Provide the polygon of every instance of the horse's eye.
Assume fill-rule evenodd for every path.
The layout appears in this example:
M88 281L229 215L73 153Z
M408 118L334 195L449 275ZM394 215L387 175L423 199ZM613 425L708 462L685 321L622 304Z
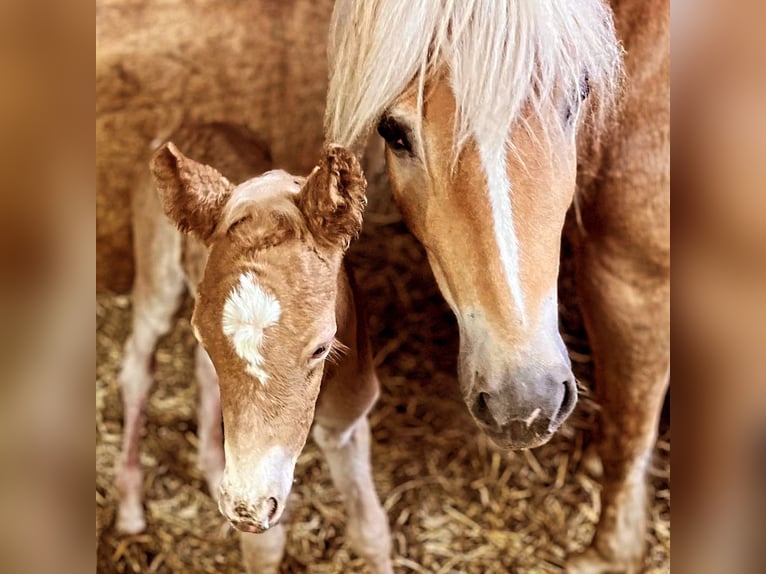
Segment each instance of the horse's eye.
M316 349L312 355L312 359L320 359L326 353L328 348L327 345L322 345Z
M575 104L569 104L566 109L564 115L564 121L566 125L571 125L573 120L579 111L580 106L588 97L590 93L590 85L587 73L582 76L577 90L577 94L579 101Z
M588 74L584 73L580 83L579 90L580 101L584 101L588 97L590 93L590 84Z
M384 138L390 148L395 152L405 152L412 153L412 148L410 140L408 136L408 131L396 120L389 116L384 116L380 121L377 128L379 135Z

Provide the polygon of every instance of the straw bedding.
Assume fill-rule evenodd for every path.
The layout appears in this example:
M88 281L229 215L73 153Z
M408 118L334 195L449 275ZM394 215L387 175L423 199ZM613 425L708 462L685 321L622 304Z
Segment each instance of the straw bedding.
M459 396L456 378L457 337L454 319L438 293L421 249L400 223L383 222L370 213L362 238L354 244L350 257L367 298L370 328L383 390L371 418L375 442L372 455L377 488L389 516L394 542L394 562L397 572L560 572L566 555L583 548L592 535L600 504L598 466L586 455L597 407L585 396L571 419L550 443L533 451L503 452L493 447L478 431ZM148 529L137 536L120 536L114 529L116 493L112 483L121 435L121 404L116 378L130 322L130 297L101 295L97 299L96 457L96 530L98 572L148 572L229 573L242 571L237 535L220 516L196 467L196 386L193 382L192 337L186 318L192 305L188 300L173 332L162 342L157 357L156 386L148 408L146 431L142 447ZM367 571L362 561L352 553L344 539L344 511L319 451L310 440L298 462L287 524L288 542L283 572L343 573ZM669 430L665 418L651 473L654 488L645 568L647 572L669 572ZM565 264L562 280L562 323L577 375L586 389L591 383L590 353L571 296L571 275Z

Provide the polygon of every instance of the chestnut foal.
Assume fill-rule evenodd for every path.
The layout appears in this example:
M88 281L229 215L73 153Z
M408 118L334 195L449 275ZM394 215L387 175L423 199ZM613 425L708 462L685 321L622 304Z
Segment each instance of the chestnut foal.
M196 297L191 326L197 339L196 372L200 387L200 465L223 514L242 534L241 547L248 572L276 571L284 551L285 533L279 522L291 487L295 465L314 420L314 438L326 456L333 479L348 506L348 541L376 572L391 572L389 526L372 481L369 456L370 436L367 414L378 396L378 381L373 367L365 323L355 304L353 281L342 263L344 251L361 229L366 183L354 154L336 145L325 148L319 166L306 178L274 170L236 186L211 167L186 158L171 142L157 150L150 165L159 194L147 194L137 214L137 272L134 300L133 332L126 345L121 380L125 410L123 454L117 480L120 496L117 528L128 533L144 529L138 444L141 416L153 378L149 367L158 338L168 331L185 283ZM190 238L185 238L162 217L162 210ZM221 413L225 438L221 449Z

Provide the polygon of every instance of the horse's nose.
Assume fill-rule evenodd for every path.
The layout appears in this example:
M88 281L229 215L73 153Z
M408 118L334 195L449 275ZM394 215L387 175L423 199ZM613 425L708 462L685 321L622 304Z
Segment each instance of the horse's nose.
M483 426L490 436L503 446L521 448L537 446L547 441L574 409L577 395L575 380L570 369L565 368L535 376L516 377L501 381L487 382L480 378L476 386L470 409L476 420Z
M254 500L248 500L232 497L222 489L219 499L219 508L222 514L238 529L245 532L263 532L277 523L282 514L283 506L275 496L265 497Z

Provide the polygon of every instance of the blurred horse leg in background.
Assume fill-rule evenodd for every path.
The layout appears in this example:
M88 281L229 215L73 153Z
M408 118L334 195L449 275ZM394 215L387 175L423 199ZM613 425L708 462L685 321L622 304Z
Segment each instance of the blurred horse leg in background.
M184 275L181 263L181 237L170 222L162 216L158 197L147 175L134 196L134 227L136 274L133 292L133 323L132 332L125 345L123 366L119 378L123 399L124 419L122 453L116 480L120 498L117 522L117 529L126 533L137 533L146 528L142 505L142 484L143 476L139 463L139 437L143 423L143 413L153 381L152 363L158 339L169 332L184 289Z
M248 574L276 574L282 561L286 542L285 526L281 523L275 525L265 532L257 534L240 532L240 546L245 569Z

